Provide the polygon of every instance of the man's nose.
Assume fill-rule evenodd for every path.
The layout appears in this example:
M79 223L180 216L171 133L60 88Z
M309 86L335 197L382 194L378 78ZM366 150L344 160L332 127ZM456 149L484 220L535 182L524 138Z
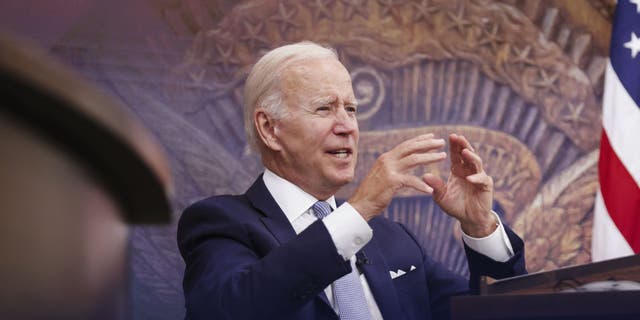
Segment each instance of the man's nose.
M357 120L355 114L349 112L344 108L340 108L337 112L336 111L334 128L333 129L335 134L344 135L352 133L358 129Z

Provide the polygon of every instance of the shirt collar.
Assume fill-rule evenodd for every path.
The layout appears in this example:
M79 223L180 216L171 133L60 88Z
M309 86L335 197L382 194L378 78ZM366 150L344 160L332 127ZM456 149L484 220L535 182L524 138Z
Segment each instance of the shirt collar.
M266 187L287 218L290 223L309 210L318 199L309 194L296 185L285 179L277 175L268 169L266 169L262 177ZM331 196L330 198L324 201L328 202L332 209L336 208L335 196Z

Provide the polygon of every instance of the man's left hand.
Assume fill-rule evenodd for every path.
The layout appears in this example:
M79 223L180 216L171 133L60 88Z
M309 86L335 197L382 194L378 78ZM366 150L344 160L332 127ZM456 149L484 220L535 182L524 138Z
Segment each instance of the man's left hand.
M434 189L433 197L436 202L446 213L460 221L462 229L467 235L478 238L485 237L495 231L497 224L495 217L492 213L493 191L493 179L484 171L482 160L464 136L455 134L449 135L451 162L451 170L447 183L432 174L425 174L422 179Z

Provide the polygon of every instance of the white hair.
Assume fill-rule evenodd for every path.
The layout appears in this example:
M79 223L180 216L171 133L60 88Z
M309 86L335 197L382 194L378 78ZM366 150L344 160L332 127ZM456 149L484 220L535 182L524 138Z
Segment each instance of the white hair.
M258 151L259 141L253 119L256 108L262 108L272 117L276 119L281 119L287 114L287 110L283 103L282 92L280 86L280 77L285 69L293 63L299 61L308 59L331 58L338 58L336 51L332 48L323 46L313 42L307 41L291 44L279 47L270 51L260 58L253 67L246 81L244 89L244 123L247 142L253 151Z

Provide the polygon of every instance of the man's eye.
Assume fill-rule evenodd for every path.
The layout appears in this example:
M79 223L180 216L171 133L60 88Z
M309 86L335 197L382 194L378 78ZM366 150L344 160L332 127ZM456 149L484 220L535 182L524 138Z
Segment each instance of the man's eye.
M319 107L315 110L320 111L330 111L331 108L329 108L331 107L326 105L324 106Z
M348 106L345 108L347 112L351 113L355 113L357 112L357 108L354 106Z

